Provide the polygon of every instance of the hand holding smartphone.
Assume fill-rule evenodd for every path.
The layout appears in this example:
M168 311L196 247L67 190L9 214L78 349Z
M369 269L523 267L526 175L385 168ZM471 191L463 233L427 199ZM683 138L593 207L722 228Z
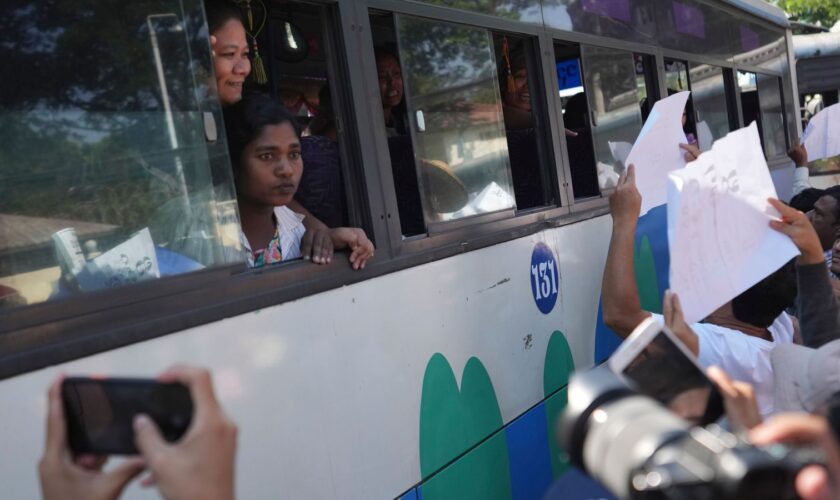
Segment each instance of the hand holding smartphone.
M655 399L681 417L696 424L704 425L716 421L723 413L723 403L720 395L714 384L708 378L696 358L668 328L651 317L639 324L607 361L610 369L645 395Z
M139 414L148 415L155 423L166 441L173 442L181 438L187 430L192 420L193 406L188 387L176 382L164 383L151 379L123 378L97 378L74 377L64 379L61 388L69 445L74 454L121 455L136 455L138 451L135 445L133 418Z

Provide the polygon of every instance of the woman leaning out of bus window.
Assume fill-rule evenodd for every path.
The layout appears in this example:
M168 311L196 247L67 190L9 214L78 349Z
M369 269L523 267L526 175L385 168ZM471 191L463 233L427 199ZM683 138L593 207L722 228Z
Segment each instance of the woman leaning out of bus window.
M224 109L225 124L242 228L242 243L248 252L249 267L259 267L300 257L301 242L306 231L301 221L303 217L286 207L294 196L304 168L301 156L300 129L293 116L279 103L266 95L251 95ZM328 232L334 247L351 249L349 260L354 269L361 269L374 253L373 245L360 228L330 228Z
M251 71L251 62L249 58L249 48L240 10L237 6L225 0L205 0L205 8L213 53L214 70L219 101L224 108L230 106L242 100L244 83ZM330 263L333 253L333 239L330 235L330 228L311 214L308 210L295 200L291 200L287 205L292 211L305 215L303 224L307 230L301 248L302 255L316 263Z

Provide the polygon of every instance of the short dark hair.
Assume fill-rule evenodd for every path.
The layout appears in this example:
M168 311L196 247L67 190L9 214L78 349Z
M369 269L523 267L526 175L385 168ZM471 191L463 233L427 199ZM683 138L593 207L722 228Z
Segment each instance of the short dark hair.
M777 270L733 299L732 303L733 313L736 319L757 327L768 328L783 311L793 305L797 292L796 272L794 260L791 260Z
M812 210L817 200L825 194L825 190L816 188L806 188L791 198L789 205L793 208L806 213Z
M219 29L230 20L236 20L242 23L242 14L239 8L234 4L226 0L205 0L204 3L209 32L211 34Z
M830 196L835 199L836 203L834 209L835 222L834 225L836 226L840 225L840 185L837 185L827 188L822 196Z
M240 162L242 154L247 145L258 137L267 126L289 123L299 138L301 134L300 125L292 114L276 100L267 94L256 93L244 95L242 100L223 109L225 130L234 177L237 177L240 170Z

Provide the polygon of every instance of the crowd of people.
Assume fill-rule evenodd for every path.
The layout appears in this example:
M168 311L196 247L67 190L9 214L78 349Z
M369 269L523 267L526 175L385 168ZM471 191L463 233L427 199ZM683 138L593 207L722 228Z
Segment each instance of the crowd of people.
M825 467L807 467L797 478L796 489L801 498L835 498L839 493L833 478L840 478L840 455L836 433L840 428L831 416L840 406L840 321L835 270L840 270L840 257L833 259L832 248L840 248L840 206L837 187L821 190L802 185L789 205L772 198L768 200L782 217L769 223L772 228L789 236L801 254L694 325L686 324L677 294L666 291L663 301L663 316L642 310L634 272L634 239L641 206L641 196L635 184L635 172L632 164L621 177L618 186L610 198L612 233L602 284L603 321L622 338L628 337L638 324L652 315L671 329L708 371L708 376L718 387L724 399L730 425L736 430L749 431L750 440L757 445L778 442L809 443L822 446L826 457ZM799 167L807 165L807 150L798 144L788 154ZM687 162L694 161L700 152L682 144Z

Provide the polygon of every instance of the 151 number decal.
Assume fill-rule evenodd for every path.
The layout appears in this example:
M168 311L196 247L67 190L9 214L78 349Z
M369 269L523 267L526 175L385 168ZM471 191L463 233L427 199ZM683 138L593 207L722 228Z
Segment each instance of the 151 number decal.
M553 308L556 303L558 294L559 278L559 269L553 253L549 247L540 241L533 249L530 270L531 285L533 297L538 308L543 314L548 314Z

